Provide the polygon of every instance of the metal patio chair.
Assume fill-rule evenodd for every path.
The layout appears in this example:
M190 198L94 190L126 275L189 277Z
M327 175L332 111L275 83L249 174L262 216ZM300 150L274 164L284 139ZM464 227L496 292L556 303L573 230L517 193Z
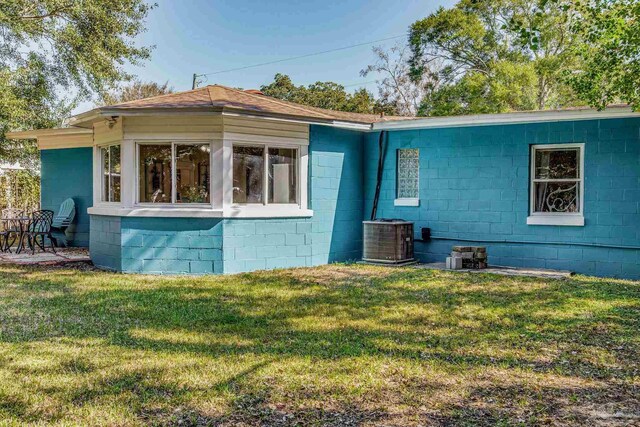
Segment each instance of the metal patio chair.
M0 238L0 250L3 252L10 252L11 247L22 234L22 225L20 221L24 215L24 211L16 208L7 208L2 210L0 218L1 223Z
M45 238L49 239L50 245L53 252L55 254L54 240L51 232L51 228L54 212L50 210L40 210L32 213L28 224L26 228L25 233L29 246L31 249L32 254L34 254L36 245L40 247L44 253L46 251L45 247L46 243ZM41 241L37 241L39 237Z
M76 212L74 199L68 198L62 202L58 212L53 219L51 227L54 243L60 247L60 243L66 247L69 245L70 239L66 236L66 231L74 220Z

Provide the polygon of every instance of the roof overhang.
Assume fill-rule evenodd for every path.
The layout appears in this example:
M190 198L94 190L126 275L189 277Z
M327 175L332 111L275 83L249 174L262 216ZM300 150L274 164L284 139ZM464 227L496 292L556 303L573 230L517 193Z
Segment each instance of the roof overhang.
M628 106L614 106L601 111L588 108L581 108L562 110L554 110L492 114L471 115L463 116L431 117L399 121L390 121L380 122L372 124L372 130L400 130L478 126L501 125L519 124L549 122L574 121L640 117L640 112L635 112Z
M196 115L221 115L240 116L279 121L322 125L352 129L365 130L371 130L371 124L367 123L330 119L324 119L294 115L290 115L280 114L256 110L250 110L227 107L185 108L131 108L133 109L101 107L69 118L69 124L75 126L86 126L99 121L112 117L132 117L155 116Z
M93 140L93 130L81 128L57 128L53 129L42 129L26 131L8 132L5 136L10 139L33 139L37 140L39 150L46 149L75 148L82 147L88 147L92 146Z

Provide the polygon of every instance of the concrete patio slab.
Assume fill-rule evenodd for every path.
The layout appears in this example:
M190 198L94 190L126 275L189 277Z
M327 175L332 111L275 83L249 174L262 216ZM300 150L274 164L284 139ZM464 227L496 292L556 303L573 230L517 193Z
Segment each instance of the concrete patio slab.
M476 273L495 274L507 276L517 276L543 278L556 279L563 279L568 278L573 275L573 272L564 270L539 269L531 268L501 267L503 266L490 266L484 269L459 269L455 270L447 269L445 263L428 263L426 264L420 264L414 267L417 268L421 268L441 270L460 272Z
M57 248L55 254L49 251L45 252L37 251L32 255L29 250L23 252L19 254L11 253L0 253L0 264L40 265L60 265L70 263L76 263L81 262L90 263L89 248Z

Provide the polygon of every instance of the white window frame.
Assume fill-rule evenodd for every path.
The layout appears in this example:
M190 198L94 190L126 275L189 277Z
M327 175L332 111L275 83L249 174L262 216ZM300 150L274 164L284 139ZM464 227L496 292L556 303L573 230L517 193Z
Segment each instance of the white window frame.
M99 180L100 185L98 203L103 205L114 206L118 206L122 204L123 193L122 188L122 177L123 173L122 162L122 144L119 142L113 143L98 145L96 147L96 154L98 162ZM102 157L102 149L106 149L108 150L114 146L120 146L120 166L121 170L120 175L120 181L121 185L120 194L120 202L105 200L109 198L107 196L105 199L104 188L104 182L105 178L104 169L104 165ZM110 168L111 157L109 153L109 170Z
M157 140L153 141L149 140L135 141L135 173L134 177L135 193L135 206L166 208L205 207L209 208L213 206L213 195L212 191L213 181L213 145L211 141L199 140ZM176 203L177 187L176 156L176 145L208 145L210 149L209 156L209 196L210 202L206 203ZM140 201L140 190L139 186L140 182L140 146L145 145L171 145L171 203L160 203L144 202Z
M420 149L413 147L405 147L396 149L396 197L394 201L394 206L403 207L418 207L420 204L419 191L420 193L420 165ZM399 185L400 161L400 150L418 150L418 174L417 178L418 186L418 197L406 198L400 198L399 195L400 190Z
M561 144L544 144L532 145L530 150L529 205L529 214L527 221L527 225L547 225L570 226L584 226L584 163L585 154L584 143L565 143ZM546 182L547 181L560 182L564 181L569 182L579 182L579 188L578 195L579 201L579 212L570 213L562 212L535 212L535 182ZM540 180L535 178L535 159L536 151L541 150L561 150L564 149L579 149L579 175L578 179L564 179Z
M271 207L275 206L290 207L295 206L301 208L301 158L302 146L294 144L278 143L279 144L271 143L233 142L232 149L237 146L250 147L258 147L263 149L263 187L262 191L263 203L235 203L232 198L231 208L242 208ZM270 148L275 148L292 149L296 150L296 203L268 203L268 193L269 187L268 182L269 162L269 157L268 153ZM233 155L232 153L230 169L233 171ZM233 176L230 178L233 180Z

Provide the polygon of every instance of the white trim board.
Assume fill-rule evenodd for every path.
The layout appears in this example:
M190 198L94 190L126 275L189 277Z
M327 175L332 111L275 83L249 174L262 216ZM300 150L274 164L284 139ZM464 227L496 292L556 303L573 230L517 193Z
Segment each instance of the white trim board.
M300 209L296 206L287 205L283 205L270 209L238 209L232 208L224 209L213 209L206 207L191 207L153 206L137 206L132 208L128 208L116 205L109 206L102 204L98 206L87 208L88 215L128 217L155 217L178 218L294 218L292 217L304 218L313 217L313 210Z
M379 122L372 125L372 131L387 130L416 129L441 128L517 124L588 120L624 118L640 118L640 112L634 112L628 107L613 107L603 111L599 111L591 109L538 111L534 112L523 112L461 116L433 117L394 121Z

